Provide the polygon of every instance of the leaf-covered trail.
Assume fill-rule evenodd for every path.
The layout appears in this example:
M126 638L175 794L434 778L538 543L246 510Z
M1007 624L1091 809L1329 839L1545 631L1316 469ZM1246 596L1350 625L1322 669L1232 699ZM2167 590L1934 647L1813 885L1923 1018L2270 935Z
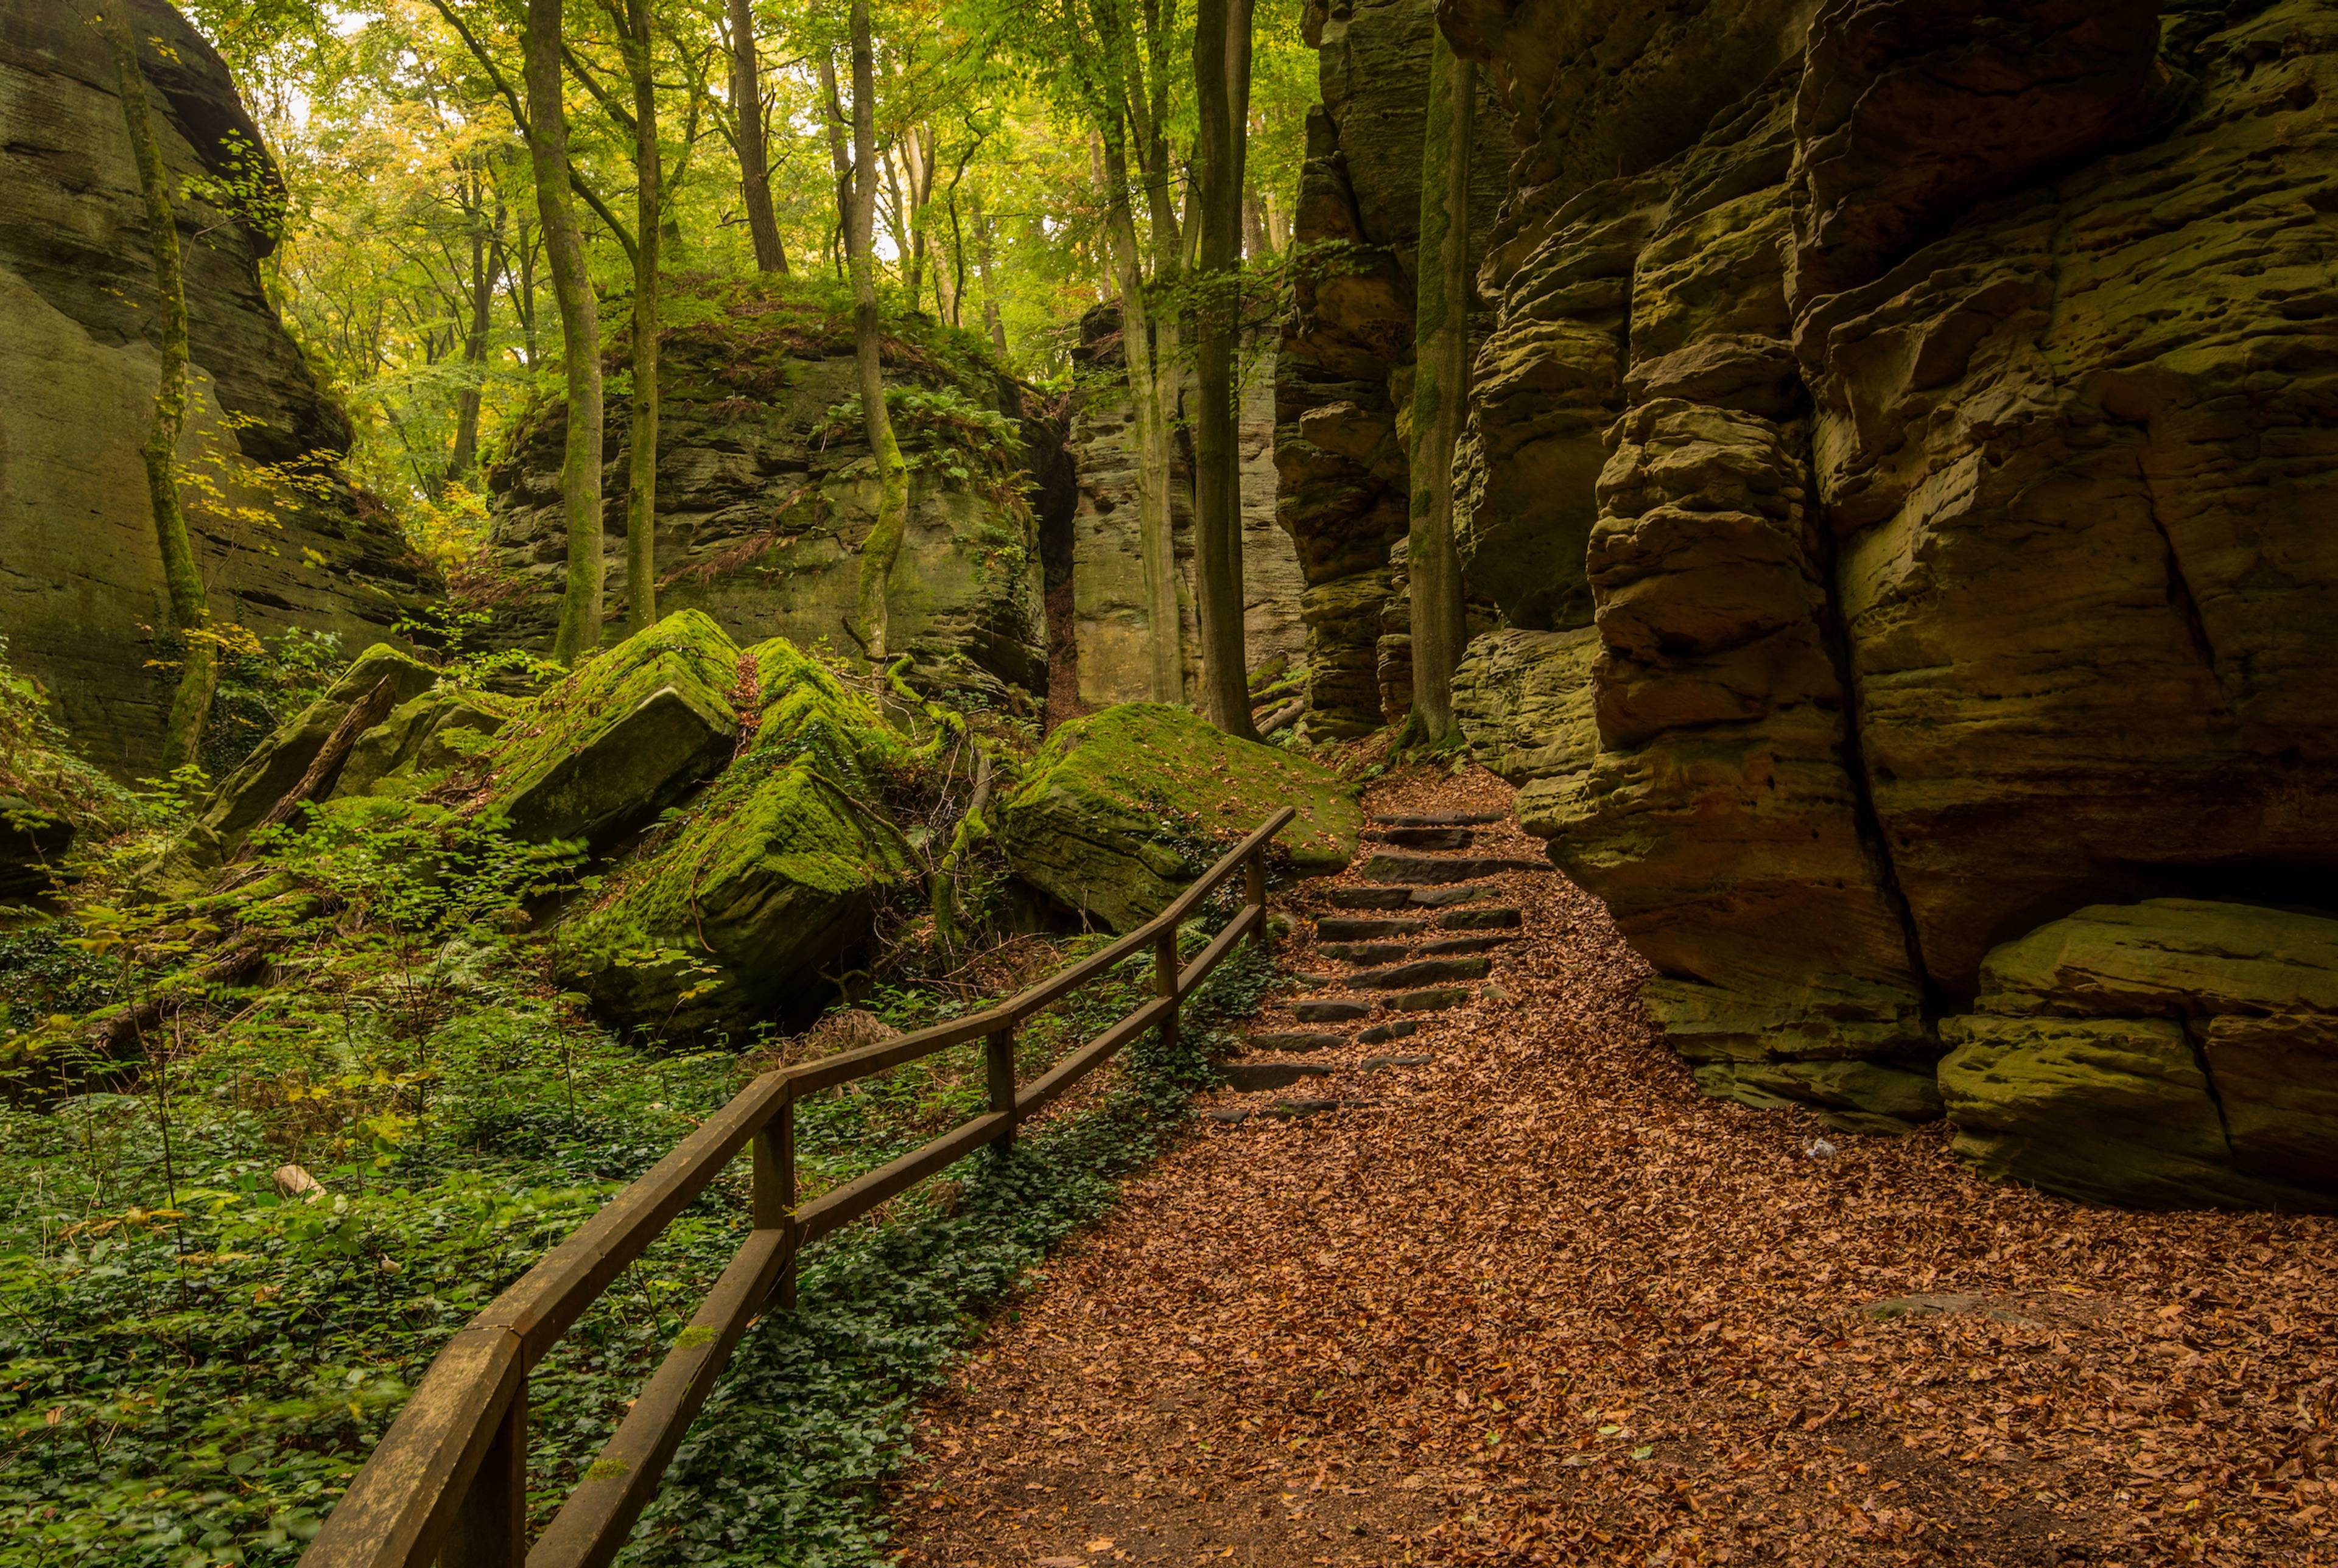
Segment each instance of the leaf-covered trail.
M1497 890L1525 913L1525 938L1495 956L1492 986L1394 1047L1431 1062L1311 1081L1305 1094L1366 1102L1299 1121L1214 1122L1127 1190L1122 1208L985 1336L951 1391L924 1414L919 1459L897 1496L897 1542L908 1564L1563 1563L2338 1564L2331 1519L2338 1378L2338 1227L2317 1218L2105 1212L1965 1176L1936 1129L1893 1140L1842 1134L1802 1112L1757 1112L1702 1098L1632 1000L1644 971L1598 903L1551 873L1509 873ZM1480 775L1380 789L1374 813L1500 808L1508 791ZM1329 972L1306 926L1287 944L1287 968ZM1479 850L1528 856L1539 847L1504 826ZM1321 885L1302 893L1302 913L1330 914Z

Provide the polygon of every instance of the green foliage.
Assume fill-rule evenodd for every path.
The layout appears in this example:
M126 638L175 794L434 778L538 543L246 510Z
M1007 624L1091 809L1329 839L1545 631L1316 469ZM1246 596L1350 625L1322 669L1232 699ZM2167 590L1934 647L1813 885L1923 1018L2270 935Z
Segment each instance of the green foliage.
M246 634L223 642L220 682L214 697L199 759L203 768L214 776L229 774L264 739L324 691L347 664L339 633L290 628L270 642Z
M47 693L31 678L15 671L7 660L7 638L0 634L0 799L8 802L0 808L21 821L58 816L79 823L95 823L101 829L125 827L136 815L136 804L128 792L81 758L52 715Z

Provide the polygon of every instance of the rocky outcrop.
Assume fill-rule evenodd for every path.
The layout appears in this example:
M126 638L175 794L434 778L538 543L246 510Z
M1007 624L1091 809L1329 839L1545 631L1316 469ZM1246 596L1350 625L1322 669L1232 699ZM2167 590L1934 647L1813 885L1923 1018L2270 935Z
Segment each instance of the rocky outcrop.
M1093 707L1143 700L1149 694L1146 650L1149 626L1139 537L1135 432L1118 342L1119 311L1110 304L1090 309L1081 322L1082 348L1075 354L1084 374L1065 448L1078 485L1069 544L1070 625L1079 702ZM1248 366L1240 410L1245 648L1251 670L1292 665L1303 658L1306 636L1300 606L1305 583L1292 541L1276 520L1277 475L1273 465L1274 356L1269 351ZM1174 468L1171 495L1188 696L1197 692L1201 671L1199 628L1194 609L1191 469L1182 452Z
M1506 528L1547 548L1471 562L1471 593L1523 627L1587 614L1596 629L1586 694L1522 728L1516 631L1471 652L1485 696L1464 719L1489 759L1526 781L1519 809L1661 975L1649 1004L1710 1088L1919 1114L1942 1018L1959 1019L1983 985L1982 956L2026 932L2102 901L2258 898L2325 906L2338 862L2338 538L2319 522L2338 474L2337 134L2320 105L2338 87L2338 12L2320 0L2188 7L1963 0L1756 0L1659 10L1601 2L1457 0L1444 22L1458 45L1488 59L1525 144L1478 280L1498 317L1476 359L1475 445L1459 477L1476 492L1471 529ZM2003 1023L1952 1023L1949 1041L2003 1035Z
M1426 90L1433 8L1428 0L1332 0L1307 10L1304 24L1321 52L1321 105L1310 113L1294 230L1301 262L1275 374L1275 460L1281 481L1278 517L1293 541L1306 584L1301 608L1306 629L1311 734L1357 735L1383 722L1384 693L1410 690L1404 668L1381 669L1384 635L1391 658L1402 659L1401 618L1384 627L1382 610L1393 584L1390 551L1408 531L1409 485L1403 416L1409 413L1413 299ZM1479 237L1492 230L1509 158L1508 114L1491 88L1481 94L1476 126L1470 227Z
M1940 1083L1959 1130L1959 1150L1986 1171L2097 1199L2176 1207L2206 1203L2324 1209L2338 1207L2338 919L2257 906L2166 898L2136 905L2090 906L1992 951L1983 963L1978 1013L1946 1020L1942 1031L1958 1047L1940 1063Z
M1362 821L1354 787L1329 769L1275 747L1230 737L1184 708L1128 702L1062 725L1055 731L998 810L999 844L1017 877L1058 903L1123 932L1153 916L1234 842L1286 803L1297 808L1297 818L1277 836L1276 845L1299 875L1326 875L1344 867L1353 855Z
M75 8L46 0L0 0L0 618L14 662L51 691L59 719L102 766L128 777L152 769L172 688L166 672L148 668L168 611L139 448L153 419L155 282L138 181L109 50ZM163 0L133 0L132 29L141 41L165 162L178 193L194 389L181 458L192 479L182 494L213 616L266 635L294 627L339 632L352 650L378 641L427 586L392 522L353 490L337 466L349 437L266 298L256 264L272 250L280 186L220 57Z
M781 635L801 646L854 651L844 623L856 611L859 549L873 524L877 480L859 420L850 320L780 285L719 285L692 324L669 329L663 345L657 540L660 611L701 609L742 643ZM1020 386L993 368L972 338L918 317L889 320L885 358L897 430L912 469L909 525L889 590L893 645L917 658L918 683L1009 708L1046 691L1047 668L1041 544L1074 500L1059 429ZM496 513L492 548L514 594L498 611L499 633L533 647L549 642L566 556L557 488L566 412L553 399L526 415L489 480ZM624 534L630 417L624 398L612 397L607 413L605 641L625 638Z

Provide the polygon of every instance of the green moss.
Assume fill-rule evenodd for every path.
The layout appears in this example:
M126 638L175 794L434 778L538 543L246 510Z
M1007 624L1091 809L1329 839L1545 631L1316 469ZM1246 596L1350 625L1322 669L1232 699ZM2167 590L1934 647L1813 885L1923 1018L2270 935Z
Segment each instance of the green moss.
M908 873L911 857L900 836L868 802L875 782L908 746L869 702L782 640L752 649L760 712L752 742L671 835L636 855L593 908L568 922L561 944L566 977L610 1014L636 1029L678 1033L745 1030L790 1003L806 1000L807 983L865 935L880 894Z
M1058 728L1000 809L1001 844L1018 875L1048 894L1124 930L1159 910L1215 857L1286 803L1297 808L1298 817L1276 840L1300 875L1330 874L1344 867L1354 853L1362 818L1353 788L1330 770L1270 746L1230 737L1187 710L1163 703L1118 705Z

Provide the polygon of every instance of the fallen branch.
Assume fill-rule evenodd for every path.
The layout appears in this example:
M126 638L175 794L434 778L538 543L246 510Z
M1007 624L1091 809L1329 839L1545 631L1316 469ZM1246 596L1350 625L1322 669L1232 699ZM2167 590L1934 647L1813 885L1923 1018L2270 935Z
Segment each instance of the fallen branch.
M1262 739L1295 721L1307 710L1308 701L1302 693L1256 723L1257 734Z
M310 798L338 778L339 769L359 736L380 723L387 717L395 699L394 677L386 675L342 717L298 781L247 832L230 861L231 865L242 861L251 853L253 837L262 830L286 823Z

